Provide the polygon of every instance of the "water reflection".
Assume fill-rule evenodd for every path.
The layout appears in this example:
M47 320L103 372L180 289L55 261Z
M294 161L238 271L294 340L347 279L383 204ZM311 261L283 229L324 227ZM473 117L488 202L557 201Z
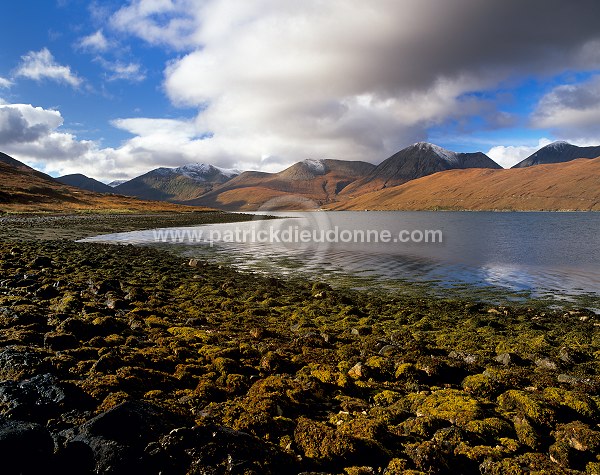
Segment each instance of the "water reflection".
M514 291L525 291L533 295L560 295L586 293L600 294L600 244L598 236L600 228L600 213L409 213L399 212L371 213L341 212L337 213L285 213L286 218L280 220L257 221L235 224L220 224L198 227L206 236L212 230L221 233L235 228L246 230L300 226L304 229L385 229L394 234L403 229L439 229L443 231L443 243L430 244L416 243L323 243L313 244L283 243L244 243L216 242L212 244L183 242L164 244L177 247L185 255L216 260L250 270L333 279L354 279L362 286L367 278L379 285L388 286L398 282L434 285L441 289L493 286ZM95 241L142 244L153 244L156 238L151 230L96 237Z

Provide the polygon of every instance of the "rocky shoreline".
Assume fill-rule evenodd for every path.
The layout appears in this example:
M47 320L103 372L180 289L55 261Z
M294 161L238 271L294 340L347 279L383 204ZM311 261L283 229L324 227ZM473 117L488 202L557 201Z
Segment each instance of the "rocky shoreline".
M513 473L600 473L600 318L590 310L555 311L524 306L500 307L474 302L396 296L329 288L328 284L266 277L146 248L51 240L56 223L13 224L2 223L0 254L0 445L2 473L219 474L290 474ZM89 226L63 218L58 237L73 239L104 231L159 226L166 217L98 219ZM207 215L197 219L235 219ZM184 225L172 216L168 225Z

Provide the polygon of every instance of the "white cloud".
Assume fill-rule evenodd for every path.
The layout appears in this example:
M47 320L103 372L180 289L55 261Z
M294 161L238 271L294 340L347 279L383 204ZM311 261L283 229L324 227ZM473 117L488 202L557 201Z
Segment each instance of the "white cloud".
M109 81L122 80L126 80L132 82L141 82L147 77L142 67L139 63L123 63L119 61L113 62L102 60L100 62L109 73L107 78Z
M33 142L49 134L50 131L62 125L63 120L59 112L51 110L47 110L29 105L23 104L12 104L10 105L0 105L0 146Z
M510 168L524 159L528 157L543 147L553 142L552 140L545 138L541 138L536 145L508 146L500 145L492 147L487 153L489 157L504 168Z
M28 150L21 142L21 153L42 153L41 146L49 146L47 166L62 172L79 171L106 179L138 174L156 166L173 166L192 161L205 161L229 168L275 170L308 156L380 161L411 142L426 139L430 125L481 114L496 118L495 127L507 127L514 122L491 101L469 93L493 90L504 80L527 76L536 77L572 70L600 68L597 21L600 11L598 0L582 0L578 9L564 7L564 0L531 0L524 2L465 0L378 0L374 2L305 0L296 2L276 0L132 0L106 19L105 31L134 36L178 54L165 68L164 90L173 104L198 108L196 120L133 118L114 121L113 125L133 134L117 148L101 148L98 143L82 141L56 128L31 143ZM58 66L47 49L24 56L24 63L47 65L54 75L38 73L44 67L31 67L35 79L50 77L70 83L80 81L67 66ZM108 78L134 80L145 73L136 63L107 63ZM501 145L489 151L501 164L510 165L531 149ZM109 40L102 31L88 38L90 47ZM560 28L539 28L535 25L560 25Z
M79 41L78 46L83 49L88 50L102 52L108 50L111 44L108 40L101 29L94 33L90 35L84 37Z
M582 83L558 86L541 98L532 117L533 126L540 128L547 128L552 130L559 136L595 137L600 142L600 74Z
M109 25L123 33L135 35L152 44L184 51L184 55L172 61L165 70L164 90L175 105L201 108L196 121L197 133L211 133L213 138L193 144L205 160L228 166L233 158L254 168L288 164L311 155L378 162L409 143L427 138L427 129L433 124L483 113L497 118L492 127L507 127L515 121L500 110L490 111L490 103L466 93L489 90L518 72L532 75L551 74L569 68L600 66L600 58L593 47L599 36L596 22L590 19L590 12L600 10L592 0L584 0L588 12L578 9L564 11L559 0L532 0L528 3L430 0L379 0L375 2L349 2L345 0L287 2L279 0L133 0L113 14ZM561 24L561 30L532 28L536 24ZM510 28L497 18L510 18Z
M46 47L39 51L31 51L24 55L20 64L15 73L15 77L23 77L39 81L45 79L50 79L59 82L66 83L74 87L79 87L82 83L82 79L72 72L70 67L58 64L51 53Z
M7 88L11 87L13 83L9 80L5 78L1 77L0 78L0 88Z
M194 12L199 13L203 8L205 0L132 0L130 4L118 10L111 18L111 25L118 30L128 33L133 33L151 44L158 45L167 45L179 49L188 47L193 43L192 39L197 26L196 19Z

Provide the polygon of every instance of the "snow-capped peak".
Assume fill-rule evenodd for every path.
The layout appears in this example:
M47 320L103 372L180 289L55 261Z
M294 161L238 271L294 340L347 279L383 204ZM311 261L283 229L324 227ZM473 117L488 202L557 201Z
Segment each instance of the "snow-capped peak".
M543 148L550 149L561 149L567 147L565 146L570 146L572 145L568 142L564 141L556 141L550 144Z
M130 181L126 179L122 179L118 180L115 180L108 183L108 186L113 187L113 188L118 186L128 181Z
M311 159L306 159L302 162L312 171L318 173L324 173L326 170L325 164L323 160Z
M450 151L443 148L434 144L426 142L418 142L413 145L413 147L416 147L422 150L431 150L437 155L444 160L448 162L454 162L458 161L458 153Z
M228 169L217 167L213 165L202 163L197 163L193 164L189 164L174 168L161 167L153 171L156 173L164 176L173 174L178 175L183 175L189 178L199 181L205 181L208 179L212 178L216 175L221 175L227 178L232 178L232 177L240 174L240 171L233 169Z

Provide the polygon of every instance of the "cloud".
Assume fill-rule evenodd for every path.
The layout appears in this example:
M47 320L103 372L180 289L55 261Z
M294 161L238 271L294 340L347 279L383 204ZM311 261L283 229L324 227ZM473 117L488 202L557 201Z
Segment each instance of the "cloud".
M532 126L539 128L545 128L553 130L557 136L595 137L600 143L600 75L596 75L587 81L576 84L562 85L555 88L541 98L532 116Z
M112 27L123 32L135 34L149 43L156 45L166 45L179 49L185 49L193 44L193 36L197 27L195 13L199 13L203 8L205 2L201 0L132 0L130 4L119 9L111 18Z
M107 51L111 45L101 29L90 35L84 37L78 42L77 46L82 49L94 51L101 52Z
M13 83L9 80L5 78L1 77L0 78L0 88L7 88L11 87Z
M553 142L552 140L545 138L541 138L536 145L508 146L501 145L492 147L487 153L489 157L504 168L509 168L531 155L543 147Z
M24 104L13 104L11 105L0 105L0 146L33 142L49 134L50 131L62 125L63 120L59 112L40 108Z
M107 77L108 81L123 80L134 82L140 82L146 79L146 74L143 70L142 66L138 63L124 63L119 61L113 62L98 58L98 60L109 73Z
M15 73L15 77L23 77L38 81L48 79L68 84L74 87L78 87L83 83L82 79L72 72L70 67L58 64L51 53L46 47L39 51L31 51L24 55L20 64Z
M74 134L62 131L63 118L60 112L26 104L1 104L0 109L0 150L32 166L39 167L42 171L61 175L71 173L84 173L93 177L107 180L132 177L146 172L150 169L162 166L178 166L182 164L198 161L203 148L203 136L197 132L195 122L191 120L159 119L143 118L114 120L113 125L134 135L117 148L103 147L98 142L78 139Z
M82 141L55 128L34 142L29 153L46 143L57 155L46 162L57 170L77 170L106 179L139 173L155 166L179 165L191 161L204 161L231 168L276 170L306 157L324 157L379 162L409 143L427 139L431 126L483 117L491 128L513 127L517 118L506 113L496 98L489 99L497 89L509 89L525 77L546 79L568 71L600 70L600 31L596 25L600 12L598 0L579 0L577 7L563 0L387 0L364 2L342 0L287 2L279 0L132 0L108 17L104 31L133 36L177 55L165 66L163 90L174 105L197 108L195 119L123 118L112 123L133 136L114 148L102 148L99 143ZM525 148L500 145L489 152L506 166L528 152ZM136 77L135 63L112 63L114 79ZM538 113L550 107L540 104Z
M493 0L485 3L478 0L379 0L375 2L349 2L345 0L286 2L271 0L241 2L234 0L134 0L114 13L109 24L123 33L135 35L151 44L181 50L184 54L170 62L165 71L164 91L175 105L200 108L196 123L197 129L213 135L200 146L205 160L229 161L231 156L260 168L265 162L287 164L310 155L378 162L413 141L425 139L432 125L485 113L490 119L490 127L510 127L516 119L471 92L494 90L500 83L524 76L550 76L563 71L600 67L600 56L596 49L600 36L595 18L600 14L600 5L594 0L583 0L576 10L560 0ZM539 25L561 25L558 29Z

